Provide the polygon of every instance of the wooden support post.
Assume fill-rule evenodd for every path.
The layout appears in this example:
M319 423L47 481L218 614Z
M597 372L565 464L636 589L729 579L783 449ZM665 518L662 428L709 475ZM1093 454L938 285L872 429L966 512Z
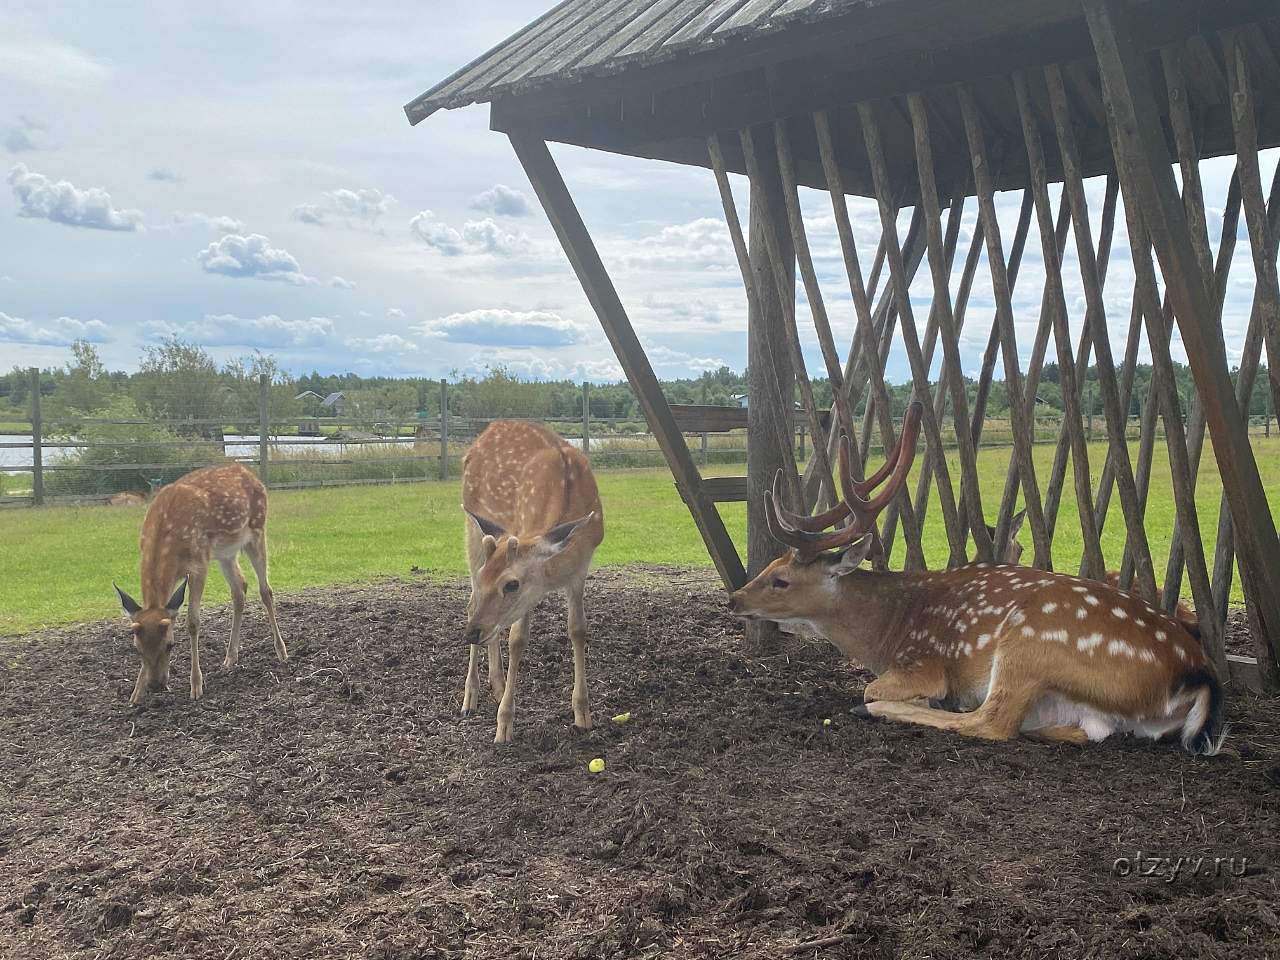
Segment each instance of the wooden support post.
M509 135L515 152L623 368L675 478L676 484L689 509L725 586L734 589L746 583L745 569L717 510L701 488L701 478L656 377L586 227L544 141L520 132Z
M439 456L439 479L443 481L447 480L449 475L448 450L449 438L448 389L447 380L442 378L440 382L440 412L439 441L440 445Z
M589 458L590 452L591 418L590 403L590 390L591 386L589 381L584 381L582 385L582 453Z
M1051 543L1048 537L1030 443L1030 434L1016 342L1010 287L1002 246L1000 229L994 202L994 190L985 134L977 105L970 90L961 87L959 96L971 158L980 216L982 218L994 293L1014 439L1014 455L1017 459L1023 488L1025 506L1034 544L1035 565L1043 569L1051 568ZM1007 547L1007 530L1003 536L998 536L995 546L997 554Z
M786 335L785 344L790 353L792 371L814 443L819 483L818 506L834 505L840 498L836 490L830 459L827 454L826 437L805 363L795 315L794 287L796 254L790 233L783 233L783 226L787 221L787 190L779 170L773 131L766 126L755 130L747 128L739 132L746 169L753 188L759 187L768 202L752 206L752 223L759 217L768 261L772 268L775 296L778 303ZM793 510L807 511L808 503L793 504ZM790 416L790 409L778 413Z
M1126 439L1127 411L1122 410L1111 349L1097 256L1093 245L1073 122L1060 68L1051 64L1045 71L1049 95L1064 173L1064 188L1071 204L1073 229L1086 300L1087 326L1091 336L1108 429L1108 436L1129 538L1133 546L1137 580L1137 592L1148 601L1154 601L1156 593L1153 567Z
M754 225L749 245L742 228L718 137L707 138L708 157L716 178L726 222L747 295L749 336L748 397L755 395L758 401L754 413L748 402L748 465L752 463L750 436L754 430L757 448L764 442L761 438L767 436L771 439L761 450L763 458L757 464L756 487L748 498L749 503L759 500L754 512L749 505L748 529L760 529L757 551L764 549L766 528L763 511L763 493L770 487L776 469L781 469L793 502L801 505L808 502L792 456L794 377L785 362L787 355L781 344L774 344L780 349L772 353L762 341L757 352L752 352L750 331L781 330L783 322L776 311L783 309L773 287L774 281L763 234L762 216L751 214L750 224ZM702 435L702 466L707 464L707 435ZM747 568L751 570L751 551L749 546ZM760 404L763 396L768 402Z
M264 373L259 376L258 406L259 420L259 477L264 486L269 486L269 448L270 426L270 376Z
M1125 199L1140 208L1151 235L1206 416L1225 492L1229 497L1236 528L1241 566L1257 584L1256 604L1263 629L1259 638L1259 672L1267 690L1280 689L1280 542L1230 377L1221 330L1212 328L1213 300L1199 266L1184 211L1180 203L1144 53L1136 40L1130 11L1117 0L1081 0L1100 68L1106 104L1118 130L1119 162L1127 165L1132 194Z
M31 398L30 403L30 411L32 438L32 466L33 506L42 506L44 502L43 439L43 426L41 406L41 382L40 371L36 366L29 369Z

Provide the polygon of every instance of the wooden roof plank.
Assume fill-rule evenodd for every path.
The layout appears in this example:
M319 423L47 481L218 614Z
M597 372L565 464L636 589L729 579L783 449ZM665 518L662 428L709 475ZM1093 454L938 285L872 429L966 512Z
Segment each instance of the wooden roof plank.
M767 20L775 9L788 0L750 0L739 11L715 28L711 36L721 36L758 25Z
M598 42L643 13L650 0L613 0L613 3L602 3L596 12L583 18L577 25L558 37L554 47L546 51L546 55L536 61L531 60L523 67L504 78L504 84L512 84L526 78L553 76L568 69L596 46Z
M618 32L615 36L604 42L580 61L577 66L580 70L602 65L644 33L659 19L675 8L685 4L688 0L658 0L653 2L647 11Z
M666 40L663 45L669 47L697 41L712 33L717 27L752 0L717 0L708 5L682 28Z
M522 62L525 56L542 48L556 36L556 31L567 23L575 22L595 6L594 0L565 0L562 4L552 9L545 17L496 47L454 79L425 94L419 100L430 99L443 104L448 103L451 97L473 89L478 91L491 84L491 77L510 68L515 60Z
M661 48L667 39L683 28L690 20L700 12L700 7L707 5L707 0L697 4L686 1L670 10L651 25L649 29L637 37L629 44L618 51L616 57L621 60L646 54Z

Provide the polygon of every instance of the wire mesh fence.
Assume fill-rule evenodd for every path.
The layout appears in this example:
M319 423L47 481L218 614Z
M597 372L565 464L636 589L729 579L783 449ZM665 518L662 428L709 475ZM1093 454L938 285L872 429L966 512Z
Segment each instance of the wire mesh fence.
M263 377L241 389L222 387L203 403L170 396L171 407L195 411L185 416L144 415L143 411L166 409L154 399L117 398L92 416L69 414L65 404L53 403L46 383L33 371L22 417L7 414L0 426L0 506L25 506L66 502L127 502L147 499L158 488L199 467L234 460L253 467L272 489L415 482L458 477L466 448L493 419L450 413L449 384L441 383L439 414L393 415L386 410L352 410L337 393L308 405ZM587 454L596 470L666 467L660 447L642 419L592 416L588 402L578 417L540 418L544 423ZM680 421L693 427L683 434L696 463L705 467L745 465L747 454L746 410L700 416L684 412ZM1013 440L1008 419L988 418L983 433L983 447L1009 447ZM1061 415L1037 417L1034 434L1036 443L1056 443L1062 428ZM799 422L794 439L801 463L805 460L812 442ZM1271 419L1259 417L1252 426L1256 433L1270 435ZM1101 416L1085 418L1086 433L1104 430ZM1139 436L1140 416L1130 420L1131 437Z

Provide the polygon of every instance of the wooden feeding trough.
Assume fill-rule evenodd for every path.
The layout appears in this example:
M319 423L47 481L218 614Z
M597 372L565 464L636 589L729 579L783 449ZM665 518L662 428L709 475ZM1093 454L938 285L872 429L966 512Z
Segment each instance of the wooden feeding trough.
M1280 179L1264 184L1258 153L1280 143L1280 7L1272 0L748 0L566 0L405 107L412 124L441 109L488 101L492 128L507 135L628 377L723 580L733 587L777 553L764 528L760 493L781 466L794 507L819 508L835 496L831 467L838 433L849 435L860 466L875 437L888 448L895 438L883 373L896 336L901 339L916 396L925 400L923 464L915 491L902 491L886 519L886 544L901 530L907 567L924 565L920 531L935 483L952 564L1002 555L1018 503L1025 506L1036 566L1068 565L1096 578L1105 572L1100 536L1115 498L1126 538L1123 582L1171 610L1187 576L1210 654L1227 675L1222 633L1237 559L1260 662L1243 670L1271 690L1280 686L1280 548L1242 412L1267 347L1273 394L1280 395L1280 297L1276 273ZM701 477L608 274L547 147L549 141L710 168L745 284L749 321L749 475L734 492ZM829 194L857 324L851 345L836 344L801 213L800 185ZM975 468L988 394L998 370L1008 390L1014 443L1000 502L983 502ZM1254 266L1253 307L1235 383L1228 367L1222 312L1242 218ZM1178 521L1167 557L1154 557L1143 520L1160 422L1164 428ZM1035 396L1046 359L1057 362L1065 412L1052 469L1037 471L1031 448ZM1028 242L1044 262L1039 315L1026 364L1020 360L1012 299ZM797 272L836 400L832 427L822 422L804 363L796 313ZM1206 557L1193 492L1207 432L1224 494L1214 553ZM1131 262L1132 296L1124 342L1110 342L1105 287L1109 266L1121 256ZM1091 462L1081 417L1081 383L1096 365L1109 444L1103 462ZM1135 458L1123 434L1143 343L1155 368ZM748 499L749 540L745 567L715 507L731 493ZM882 232L876 250L858 249L849 211L850 195L875 200ZM1060 511L1068 486L1078 508L1083 557L1053 555ZM965 324L988 336L974 398L968 397L959 356ZM1198 391L1187 410L1176 392L1169 342L1176 322ZM1235 169L1226 198L1203 196L1200 163L1216 156L1234 156ZM796 470L790 411L797 391L815 449L807 472ZM996 301L991 314L975 318L969 292L984 262ZM1011 235L998 222L996 191L1020 191L1020 213ZM1079 306L1063 295L1064 254L1070 241L1084 296ZM933 296L926 316L908 294L925 262ZM750 192L745 227L728 174L746 174ZM1091 211L1085 181L1106 177L1102 207ZM1205 204L1223 208L1221 238L1211 243ZM960 242L966 207L977 211L966 250ZM898 213L911 209L906 237L899 234ZM940 453L956 446L958 471Z

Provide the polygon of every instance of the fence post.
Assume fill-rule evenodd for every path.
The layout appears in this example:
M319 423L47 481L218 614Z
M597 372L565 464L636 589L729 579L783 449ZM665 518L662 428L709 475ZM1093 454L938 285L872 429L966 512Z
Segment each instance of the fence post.
M799 448L798 463L803 463L806 458L806 425L802 423L799 428Z
M701 466L706 467L708 463L708 433L704 431L701 435Z
M268 485L269 440L270 426L270 378L268 374L260 374L259 381L258 411L259 415L259 471L260 479L264 486Z
M44 501L44 486L42 441L41 386L39 368L30 367L31 390L32 467L33 505L42 506Z
M448 479L448 411L447 380L442 378L440 382L440 451L439 478L443 481Z
M584 381L582 387L583 400L582 415L582 451L584 455L589 457L590 451L590 382Z
M1271 392L1267 388L1264 392L1265 428L1265 436L1269 438L1272 413L1271 404Z

